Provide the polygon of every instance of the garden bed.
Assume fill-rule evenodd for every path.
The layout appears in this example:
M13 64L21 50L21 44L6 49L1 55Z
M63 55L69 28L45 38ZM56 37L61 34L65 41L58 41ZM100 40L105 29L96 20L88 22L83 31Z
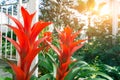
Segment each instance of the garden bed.
M8 72L7 72L3 69L8 68L10 68L7 63L0 59L0 78L11 77L13 76Z

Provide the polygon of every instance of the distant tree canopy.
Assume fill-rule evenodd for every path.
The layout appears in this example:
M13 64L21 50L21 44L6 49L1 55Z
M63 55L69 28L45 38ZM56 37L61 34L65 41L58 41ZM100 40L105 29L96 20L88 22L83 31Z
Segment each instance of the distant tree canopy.
M41 14L39 18L40 19L44 20L45 21L50 21L54 22L55 27L56 26L60 26L64 27L64 26L68 25L72 27L76 27L81 28L81 26L78 21L78 18L74 16L73 17L73 12L69 9L73 9L74 5L74 4L73 0L69 1L65 0L43 0L43 2L41 2L40 6L40 10Z
M102 2L97 5L97 2L94 0L87 0L86 2L83 0L77 0L78 4L77 6L74 6L75 9L79 11L79 12L83 14L87 12L92 13L90 14L95 14L99 15L99 12L103 7L106 3L107 2ZM94 9L97 7L97 10Z
M74 28L77 29L81 29L84 24L81 24L79 20L77 20L81 18L79 17L80 18L76 17L76 15L72 12L74 11L72 10L77 11L81 14L85 14L87 12L91 12L91 15L96 14L98 13L93 10L95 8L96 4L95 0L89 0L85 2L84 0L42 0L40 4L39 9L41 14L39 18L41 20L47 21L51 21L54 22L55 27L56 26L60 26L65 27L63 26L69 25ZM100 9L100 8L104 6L104 3L101 3L98 8ZM77 5L75 3L76 1ZM88 16L87 14L86 16Z
M80 12L89 11L93 10L93 7L94 9L96 2L95 4L95 0L89 0L85 2L84 0L76 0L78 1L78 5L74 7L76 8L75 9L79 11Z

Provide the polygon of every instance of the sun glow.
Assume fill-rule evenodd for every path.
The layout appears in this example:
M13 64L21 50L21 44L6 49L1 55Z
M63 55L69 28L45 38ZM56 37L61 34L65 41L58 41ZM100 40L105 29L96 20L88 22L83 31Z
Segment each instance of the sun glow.
M109 15L110 13L110 9L108 5L104 5L99 12L100 12L100 15Z

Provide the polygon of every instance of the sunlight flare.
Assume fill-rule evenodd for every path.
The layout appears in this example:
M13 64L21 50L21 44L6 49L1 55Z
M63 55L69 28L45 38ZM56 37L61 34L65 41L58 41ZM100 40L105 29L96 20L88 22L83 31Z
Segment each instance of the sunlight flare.
M109 6L107 5L106 5L102 7L100 11L100 15L109 15L111 11L110 10Z

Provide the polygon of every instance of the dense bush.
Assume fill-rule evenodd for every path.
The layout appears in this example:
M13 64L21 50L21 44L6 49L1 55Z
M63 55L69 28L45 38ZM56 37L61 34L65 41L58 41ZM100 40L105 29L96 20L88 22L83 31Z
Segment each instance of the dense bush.
M120 37L118 36L120 35L116 36L116 40L113 39L112 30L111 20L110 18L108 19L103 21L95 24L96 25L95 27L91 27L89 26L87 31L88 39L89 37L88 41L82 49L77 52L79 56L80 55L83 55L83 57L82 57L85 61L90 62L90 63L94 61L97 56L99 60L104 63L112 66L118 66L120 63L120 47L119 49L120 43L119 45L120 41ZM115 41L115 43L112 42Z

